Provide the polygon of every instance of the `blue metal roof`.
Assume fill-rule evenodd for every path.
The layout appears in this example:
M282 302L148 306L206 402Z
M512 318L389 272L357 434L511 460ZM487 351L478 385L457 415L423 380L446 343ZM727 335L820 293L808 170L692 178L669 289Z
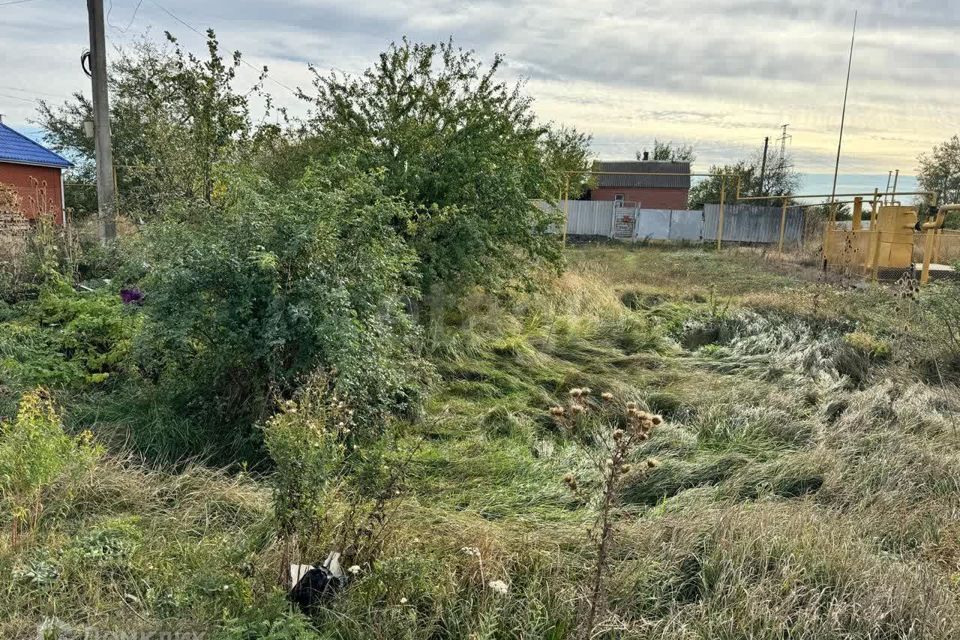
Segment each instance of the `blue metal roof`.
M68 160L5 125L0 122L0 162L5 162L38 166L44 166L66 168L73 166Z

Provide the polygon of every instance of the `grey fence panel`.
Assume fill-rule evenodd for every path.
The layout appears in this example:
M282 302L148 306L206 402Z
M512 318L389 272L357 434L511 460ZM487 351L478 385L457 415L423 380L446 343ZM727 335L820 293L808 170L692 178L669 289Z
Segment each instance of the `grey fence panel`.
M543 200L536 200L532 202L539 208L548 212L563 215L566 206L567 220L567 234L572 235L597 236L610 237L613 219L613 203L598 201L559 201L554 204ZM560 229L550 228L551 232L559 233Z
M567 201L566 203L561 202L560 206L562 211L565 203L567 207L567 233L571 235L596 236L610 237L612 231L613 217L613 203L608 201Z
M704 218L703 211L697 210L673 210L671 213L669 240L674 241L679 241L698 242L703 240L703 232Z
M643 209L622 209L635 217L633 240L716 241L719 204L707 204L703 211ZM723 240L730 242L773 244L779 243L781 208L740 204L742 205L725 205ZM561 201L554 205L542 200L534 203L543 210L561 213L567 208L567 235L601 237L611 237L614 223L614 204L609 201ZM804 220L803 208L788 207L783 241L788 244L800 242L803 234Z
M637 209L635 214L636 216L636 222L634 230L634 240L668 240L670 231L671 211L664 209Z
M779 242L781 217L782 211L780 207L771 207L748 205L726 205L724 212L724 224L722 236L723 241L750 243L774 244ZM798 207L788 207L784 235L784 243L796 243L801 240L803 229L803 210ZM719 215L719 204L706 204L704 210L704 225L703 236L705 240L716 240Z

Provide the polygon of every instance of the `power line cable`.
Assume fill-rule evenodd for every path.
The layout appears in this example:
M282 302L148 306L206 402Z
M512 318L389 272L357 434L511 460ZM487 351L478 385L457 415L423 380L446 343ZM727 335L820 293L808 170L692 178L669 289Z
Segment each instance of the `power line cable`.
M32 104L34 103L34 100L32 99L25 98L7 94L0 93L0 97L10 99L17 100Z
M138 0L137 4L133 13L129 21L123 31L125 34L129 30L133 23L135 19L142 4L143 0Z
M31 2L36 0L13 0L5 2L0 2L0 6L4 6L20 4Z
M6 85L0 85L0 89L18 92L37 96L41 96L64 99L68 99L67 96L60 94L56 94L31 90L27 90L12 86Z
M206 33L202 32L154 0L150 0L151 3L163 11L172 18L195 33L205 38L208 37ZM275 79L267 74L266 78L275 84L287 90L295 96L299 96L297 91L288 85ZM241 57L240 62L245 65L253 69L259 73L264 70L257 67Z

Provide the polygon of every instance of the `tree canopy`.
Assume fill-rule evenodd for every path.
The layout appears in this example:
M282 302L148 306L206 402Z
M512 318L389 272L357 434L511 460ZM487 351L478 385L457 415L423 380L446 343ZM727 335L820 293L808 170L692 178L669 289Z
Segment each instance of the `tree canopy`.
M928 153L919 154L917 172L918 182L922 190L931 191L937 194L939 204L960 202L960 136L955 135L947 141L937 145Z
M696 159L696 155L693 146L671 141L661 141L655 138L653 151L649 159L654 161L675 162L687 162L692 164ZM638 160L642 160L644 151L639 151L635 154Z
M316 152L329 155L355 153L363 170L383 168L386 191L409 201L417 212L410 220L397 221L397 229L418 251L424 290L433 294L471 286L505 284L539 265L556 265L560 258L560 244L546 231L557 219L529 202L534 198L557 198L567 171L585 167L587 138L574 130L553 128L538 122L530 99L520 89L497 78L503 59L498 56L485 67L472 52L458 48L450 41L438 44L416 44L405 40L388 48L373 65L357 77L314 71L313 92L302 95L313 107L306 124Z
M792 196L800 185L800 174L794 169L789 157L781 158L767 165L765 174L761 181L761 159L758 155L746 160L741 160L731 165L714 165L709 169L710 176L696 183L690 190L689 205L691 209L698 209L709 203L719 203L722 184L726 185L725 201L729 204L735 203L737 183L741 185L741 196L770 196L770 200L753 202L772 205L781 204L783 196Z
M203 59L183 50L174 36L167 32L165 46L143 40L113 59L109 69L108 84L111 97L111 124L114 156L121 210L129 215L145 219L161 210L163 201L173 198L196 199L211 202L214 196L217 170L223 163L243 161L257 133L250 117L249 95L260 90L259 84L242 94L232 87L241 58L239 51L224 59L214 32L210 29L207 33L207 57ZM93 182L94 141L84 134L84 121L92 120L90 100L78 93L61 105L40 102L39 124L45 128L47 144L77 160L77 179ZM79 190L71 190L69 205L89 211L96 203L78 199Z

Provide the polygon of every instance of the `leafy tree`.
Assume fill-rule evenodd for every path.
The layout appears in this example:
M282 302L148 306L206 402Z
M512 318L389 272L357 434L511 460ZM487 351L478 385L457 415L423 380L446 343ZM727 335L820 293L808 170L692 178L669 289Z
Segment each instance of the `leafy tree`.
M576 132L555 130L537 123L529 97L496 77L503 60L499 56L485 69L472 52L455 47L452 42L437 44L412 44L405 39L381 54L377 63L358 76L324 75L314 69L314 94L302 96L314 105L308 124L318 153L356 153L362 170L383 167L385 192L412 202L415 212L411 218L394 220L394 227L419 253L423 289L432 295L460 292L474 285L501 286L522 278L536 265L557 265L561 257L559 238L546 232L557 217L532 206L531 198L557 198L566 170L584 162L586 138Z
M248 94L235 92L231 86L241 59L239 51L224 59L213 31L207 31L207 56L204 60L184 51L169 32L165 48L144 40L114 59L109 70L108 86L111 93L111 128L121 210L134 216L147 216L160 210L164 200L173 198L213 200L218 167L226 163L242 160L255 133L249 114ZM94 142L84 134L84 121L92 120L90 100L79 92L59 107L41 101L39 122L47 131L46 140L52 146L76 159L78 179L93 184ZM68 189L69 205L86 209L96 205L89 189ZM250 92L260 91L259 83Z
M670 141L662 142L656 138L654 141L654 150L650 159L654 161L673 162L687 162L692 164L696 159L696 155L693 146L677 143ZM643 152L638 151L636 155L638 160L643 159Z
M831 204L829 200L825 200L817 206L807 208L808 216L823 220L829 220L835 208L835 219L841 221L852 220L853 214L852 209L849 204L843 203L837 203ZM863 218L869 221L869 212L868 210L864 212Z
M760 174L761 160L759 154L748 160L743 160L731 165L713 165L709 171L710 175L693 186L690 191L689 205L691 209L701 209L706 203L715 204L720 202L721 185L726 184L725 203L736 204L736 190L739 181L741 196L772 196L768 201L754 201L755 204L777 205L782 202L780 196L791 196L799 186L800 176L794 169L789 157L779 159L767 165L762 184Z
M710 177L702 179L691 187L688 206L692 209L702 209L705 204L714 204L720 202L721 190L724 190L725 202L730 203L735 201L737 181L744 187L744 193L749 194L745 189L749 185L755 184L757 167L746 161L742 160L732 165L712 165L709 170Z
M281 189L247 177L235 178L217 214L173 215L145 228L146 260L152 267L143 283L145 322L137 348L144 375L154 380L170 403L219 430L233 426L238 445L251 434L249 427L269 414L275 397L288 398L304 377L319 369L329 375L335 393L355 409L358 428L380 429L386 413L409 406L420 370L415 354L417 331L408 318L406 303L416 295L416 257L392 226L414 216L407 203L384 192L384 174L360 172L353 163L313 167L293 189Z
M936 192L940 204L960 202L960 136L955 135L948 140L935 146L929 154L923 153L918 158L918 183L922 190ZM949 216L945 226L952 228L960 228L960 216L955 212Z
M553 200L553 193L550 189L555 189L557 197L561 194L563 189L569 189L568 196L572 199L579 198L594 182L587 172L590 168L588 144L589 138L573 129L562 127L558 129L551 129L542 141L543 153L542 163L551 170L551 174L556 183L555 187L548 186L547 199Z

